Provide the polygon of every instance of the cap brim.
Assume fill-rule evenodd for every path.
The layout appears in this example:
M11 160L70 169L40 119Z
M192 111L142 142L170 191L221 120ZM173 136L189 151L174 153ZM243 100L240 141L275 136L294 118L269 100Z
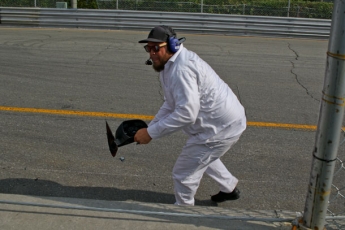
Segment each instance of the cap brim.
M166 42L158 39L152 38L147 38L149 39L140 40L139 43L143 43L154 42Z

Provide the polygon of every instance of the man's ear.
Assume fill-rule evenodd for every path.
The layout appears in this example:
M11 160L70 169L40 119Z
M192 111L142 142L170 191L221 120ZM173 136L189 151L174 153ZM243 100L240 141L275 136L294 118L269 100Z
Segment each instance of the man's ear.
M165 47L166 51L169 55L170 57L174 55L174 53L170 51L168 47L166 45Z

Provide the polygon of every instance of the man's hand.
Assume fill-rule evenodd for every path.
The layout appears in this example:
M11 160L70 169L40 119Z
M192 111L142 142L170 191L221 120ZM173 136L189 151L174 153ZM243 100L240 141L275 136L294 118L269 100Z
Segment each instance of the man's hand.
M143 129L139 129L136 133L134 137L134 142L137 142L139 144L148 144L152 139L148 133L147 130L147 128L141 128Z

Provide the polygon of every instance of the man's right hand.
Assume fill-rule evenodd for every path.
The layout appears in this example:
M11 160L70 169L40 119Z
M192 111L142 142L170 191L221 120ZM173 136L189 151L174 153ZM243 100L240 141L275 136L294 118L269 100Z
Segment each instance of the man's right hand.
M139 144L148 144L152 139L148 133L147 128L141 128L143 129L139 129L136 133L134 137L134 142L137 142Z

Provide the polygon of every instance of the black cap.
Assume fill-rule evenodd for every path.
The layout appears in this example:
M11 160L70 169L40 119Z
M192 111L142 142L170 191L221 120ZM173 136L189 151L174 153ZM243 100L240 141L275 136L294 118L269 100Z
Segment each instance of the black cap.
M150 32L147 39L141 40L140 39L139 43L158 42L167 42L169 38L173 36L176 37L176 34L172 28L168 26L164 26L164 25L162 26L158 26L153 28Z

